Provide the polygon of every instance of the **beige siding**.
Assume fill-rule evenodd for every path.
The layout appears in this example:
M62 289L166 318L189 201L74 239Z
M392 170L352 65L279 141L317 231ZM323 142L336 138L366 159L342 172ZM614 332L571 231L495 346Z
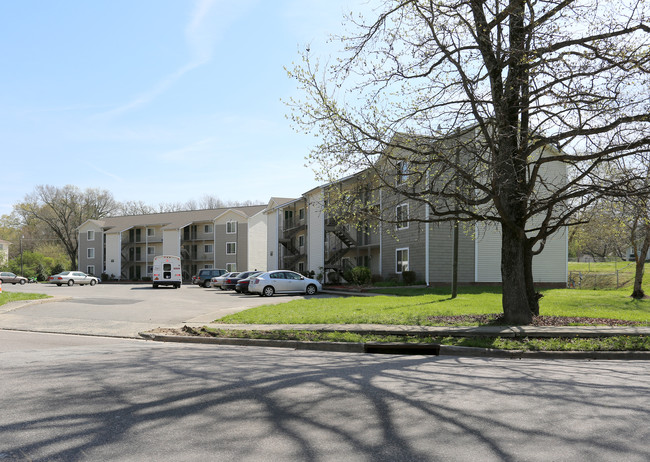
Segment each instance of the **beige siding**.
M567 238L566 229L548 238L543 252L533 258L533 277L535 283L551 283L564 284L567 280ZM501 282L501 272L500 268L501 262L501 231L493 226L489 227L481 223L477 227L478 238L477 243L477 282Z
M249 219L248 259L248 267L262 270L267 268L267 263L266 259L267 251L267 216L264 212L260 212Z

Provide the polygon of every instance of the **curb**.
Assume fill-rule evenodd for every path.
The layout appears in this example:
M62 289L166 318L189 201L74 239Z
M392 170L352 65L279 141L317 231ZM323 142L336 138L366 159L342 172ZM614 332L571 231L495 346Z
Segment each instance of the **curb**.
M590 352L576 351L531 351L487 349L471 347L450 346L435 344L389 343L378 342L360 343L334 342L313 342L289 340L250 339L187 336L160 335L142 332L138 335L147 340L166 342L239 346L271 347L278 348L289 348L297 350L307 350L352 353L410 355L450 356L459 357L485 357L513 359L563 359L586 360L650 360L650 351L594 351Z

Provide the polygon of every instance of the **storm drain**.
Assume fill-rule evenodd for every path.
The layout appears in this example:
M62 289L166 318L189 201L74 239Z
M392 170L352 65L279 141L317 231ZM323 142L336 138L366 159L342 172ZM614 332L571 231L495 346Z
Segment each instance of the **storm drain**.
M416 355L440 355L440 345L434 344L414 344L392 343L373 343L364 345L364 353L387 354Z

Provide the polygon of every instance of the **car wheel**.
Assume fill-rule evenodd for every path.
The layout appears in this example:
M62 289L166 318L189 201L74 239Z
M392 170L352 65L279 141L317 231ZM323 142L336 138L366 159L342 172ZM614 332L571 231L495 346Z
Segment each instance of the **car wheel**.
M96 281L95 280L91 280L90 282L90 286L94 286L96 283Z
M209 288L210 286L210 282L208 281L206 281L203 286L205 288Z
M271 286L265 286L262 292L263 296L267 296L269 297L273 296L275 291L273 287Z
M20 285L23 285L27 282L23 279L20 280Z
M314 295L317 293L317 289L315 285L311 284L307 286L306 290L306 294L309 295Z
M67 283L68 286L73 286L74 284L74 280L70 279Z
M158 287L159 287L157 283L153 283L153 289L158 289Z

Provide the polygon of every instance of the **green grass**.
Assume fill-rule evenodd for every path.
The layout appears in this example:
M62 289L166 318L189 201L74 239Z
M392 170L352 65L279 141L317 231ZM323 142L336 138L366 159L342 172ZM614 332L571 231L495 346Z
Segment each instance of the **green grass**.
M0 295L0 305L3 305L7 303L15 301L28 300L34 300L41 299L50 298L50 296L43 294L26 293L8 292L2 292Z
M612 273L616 271L621 271L634 272L635 266L635 262L623 261L618 261L614 262L569 262L568 267L569 271L591 272Z
M530 351L650 351L650 338L642 336L622 336L599 338L532 338L514 339L495 337L472 337L430 336L426 337L416 336L380 335L360 334L348 332L288 331L262 331L228 330L209 327L197 330L198 335L206 332L215 337L228 338L248 338L278 340L316 341L365 343L372 342L424 343L432 343L444 345L515 350Z
M343 324L366 323L408 325L441 325L428 318L434 316L443 316L502 313L500 287L460 287L458 298L451 300L447 288L439 289L416 288L412 289L381 289L396 294L415 294L410 296L344 297L338 298L295 300L283 304L261 306L223 317L216 321L226 323L299 324L339 323ZM592 290L552 289L540 290L544 295L540 302L541 315L552 316L602 318L628 320L650 325L650 300L635 300L630 298L630 287L616 290Z

